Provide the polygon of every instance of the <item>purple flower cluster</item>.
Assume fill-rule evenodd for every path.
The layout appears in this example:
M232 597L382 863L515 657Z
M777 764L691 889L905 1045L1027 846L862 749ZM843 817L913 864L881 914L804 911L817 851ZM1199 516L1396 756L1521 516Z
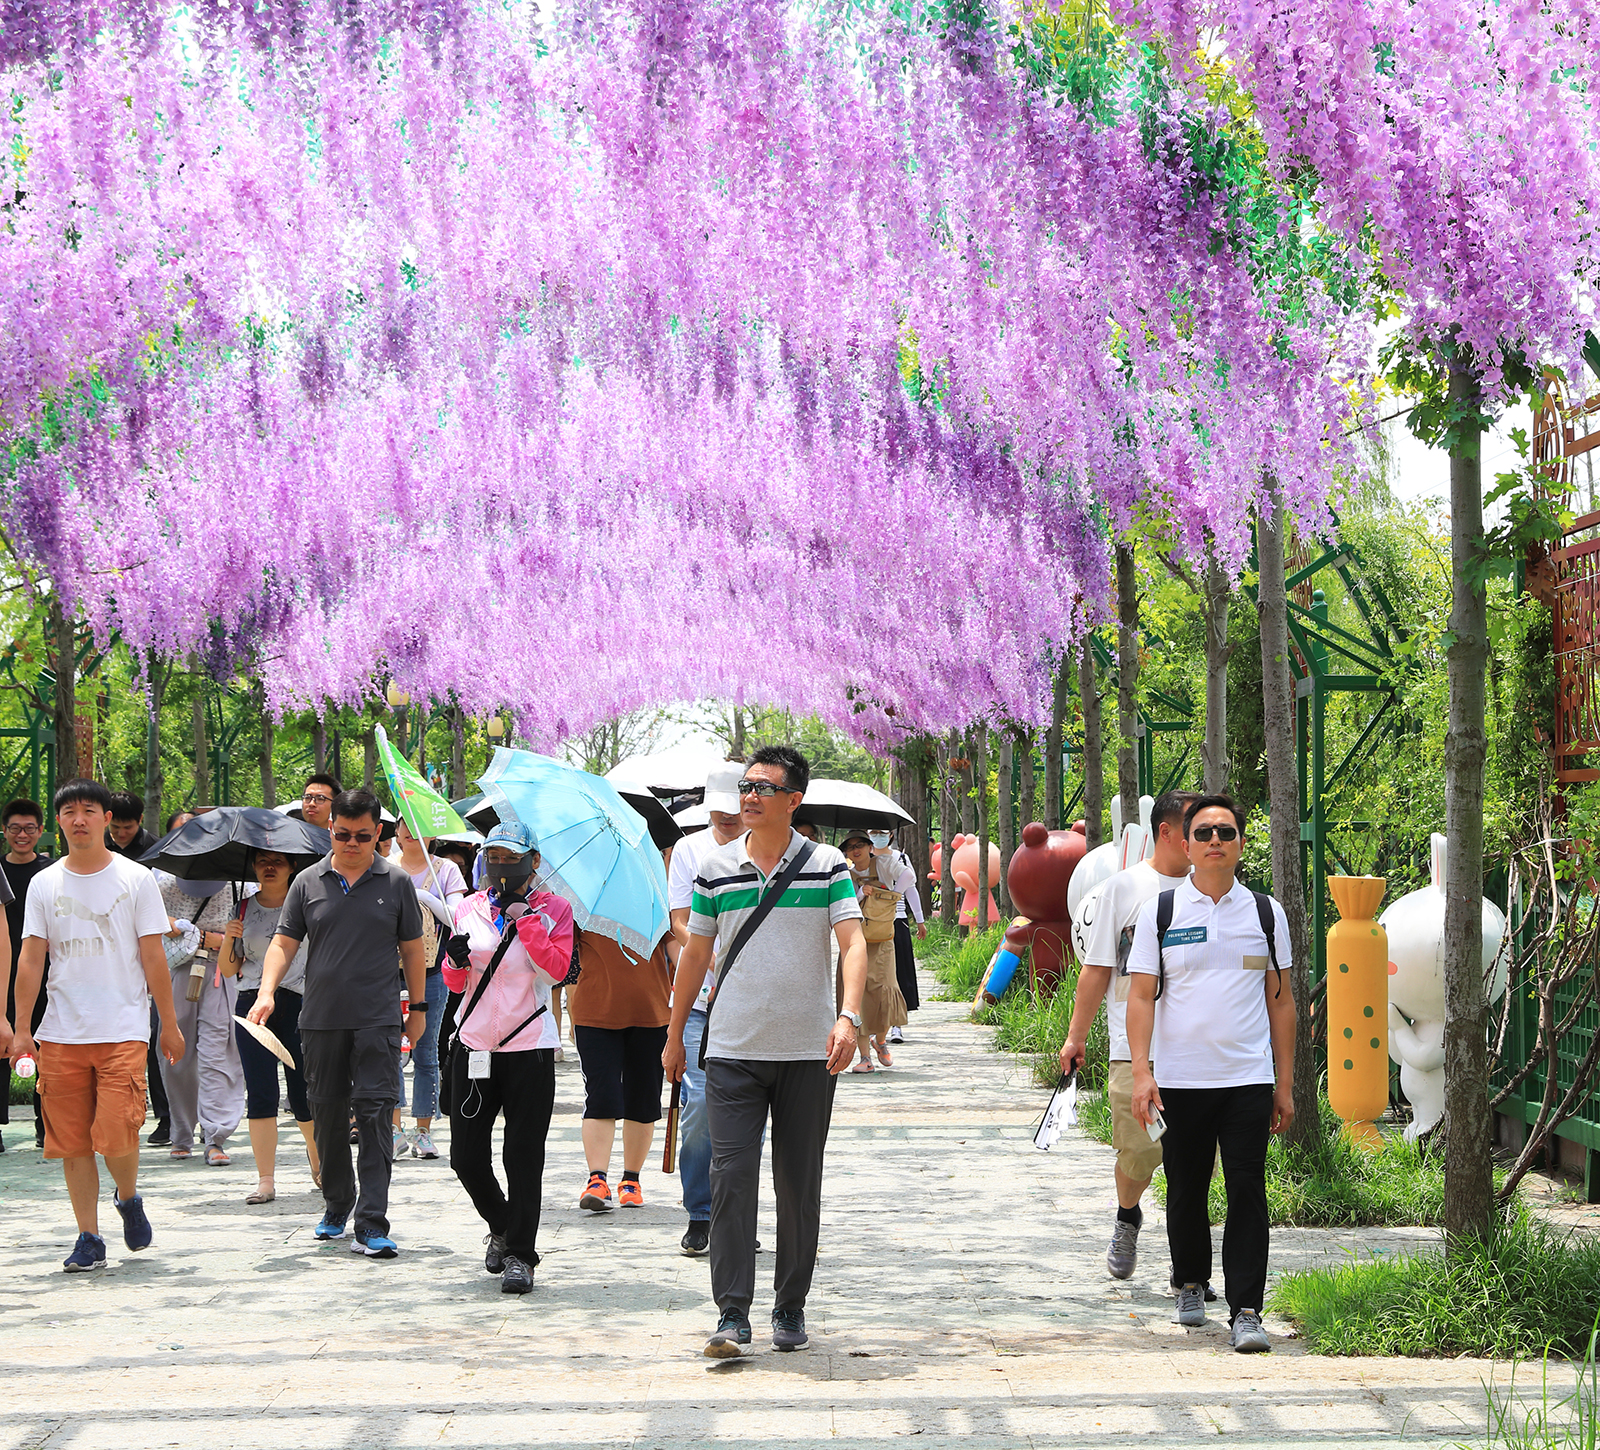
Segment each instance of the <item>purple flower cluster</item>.
M127 1L0 10L0 50L12 133L0 169L0 402L14 461L0 504L9 538L104 634L262 676L275 706L369 697L381 677L482 710L509 705L533 738L550 741L624 709L675 697L777 698L879 741L990 715L1037 720L1057 653L1105 608L1109 532L1156 513L1192 553L1209 548L1237 569L1266 474L1308 523L1354 465L1343 436L1371 361L1374 292L1428 338L1458 328L1492 376L1504 342L1563 359L1572 345L1580 280L1593 265L1593 16L1587 3L1150 4L1131 9L1107 107L1064 105L981 26L967 34L859 8L837 24L776 0L595 0L569 7L305 3L167 8ZM1361 288L1365 311L1314 271L1287 289L1234 235L1232 197L1197 160L1193 137L1246 126L1266 155L1265 197ZM1140 83L1137 42L1148 34L1232 68L1255 106L1247 123L1215 104L1212 67L1175 68L1160 95ZM1319 210L1294 210L1286 177L1317 173Z

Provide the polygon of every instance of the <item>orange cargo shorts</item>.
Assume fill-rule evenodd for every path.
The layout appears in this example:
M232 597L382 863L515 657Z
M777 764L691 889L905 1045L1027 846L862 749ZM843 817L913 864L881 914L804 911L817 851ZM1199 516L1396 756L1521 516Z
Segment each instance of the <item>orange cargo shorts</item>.
M121 1157L138 1149L140 1131L146 1115L146 1041L65 1045L40 1041L38 1083L45 1129L44 1157L48 1159L77 1158L97 1153L108 1158Z

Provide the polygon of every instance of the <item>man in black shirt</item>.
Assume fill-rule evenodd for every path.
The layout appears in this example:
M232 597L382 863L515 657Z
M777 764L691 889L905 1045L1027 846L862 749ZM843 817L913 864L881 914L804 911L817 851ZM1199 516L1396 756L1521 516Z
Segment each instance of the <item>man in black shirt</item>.
M9 960L6 1020L14 1023L16 971L22 936L27 887L35 875L49 863L49 857L36 850L45 821L41 807L31 800L19 799L7 803L0 815L7 847L3 862L3 877L10 894L5 899L9 941ZM45 979L33 1008L30 1034L38 1029L47 1001L48 961L45 970ZM43 1147L43 1127L38 1094L35 1087L33 1098L36 1145ZM9 1096L7 1092L5 1100L0 1100L0 1123L9 1123ZM10 1061L0 1061L0 1082L9 1085ZM0 1138L0 1152L4 1151L3 1138Z

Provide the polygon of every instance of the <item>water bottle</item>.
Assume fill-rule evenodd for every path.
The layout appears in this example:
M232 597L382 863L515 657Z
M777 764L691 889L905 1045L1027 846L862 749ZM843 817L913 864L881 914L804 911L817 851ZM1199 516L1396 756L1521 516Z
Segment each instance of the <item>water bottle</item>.
M12 1071L18 1077L24 1079L31 1079L36 1075L37 1069L35 1061L33 1057L25 1055L15 1060L12 1065Z
M192 957L186 992L186 1000L191 1003L199 1000L203 991L206 973L210 963L208 954L204 950L200 950Z

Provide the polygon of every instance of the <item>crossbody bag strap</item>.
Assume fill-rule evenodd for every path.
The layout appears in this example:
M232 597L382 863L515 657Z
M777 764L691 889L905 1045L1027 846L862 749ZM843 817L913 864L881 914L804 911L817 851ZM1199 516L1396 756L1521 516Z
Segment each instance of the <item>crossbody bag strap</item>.
M1252 895L1255 900L1259 922L1268 947L1269 960L1277 978L1275 998L1281 997L1282 985L1282 971L1277 957L1275 943L1275 922L1271 907L1272 899L1269 894L1252 890Z
M516 936L516 921L508 919L499 943L464 1011L458 1012L451 1041L452 1048L459 1039L462 1028L481 998L495 972Z
M787 866L770 884L758 903L737 934L717 974L711 1000L707 1005L707 1018L702 1034L697 1066L704 1069L709 1035L709 1019L722 985L740 953L809 860L816 844L807 840Z
M1155 921L1158 947L1158 962L1157 987L1153 1000L1159 1000L1163 994L1165 985L1164 942L1167 931L1171 924L1174 909L1175 893L1172 889L1161 891L1159 896Z
M516 1027L502 1037L493 1050L498 1051L504 1048L506 1044L519 1034L533 1022L548 1011L548 1005L541 1005Z

